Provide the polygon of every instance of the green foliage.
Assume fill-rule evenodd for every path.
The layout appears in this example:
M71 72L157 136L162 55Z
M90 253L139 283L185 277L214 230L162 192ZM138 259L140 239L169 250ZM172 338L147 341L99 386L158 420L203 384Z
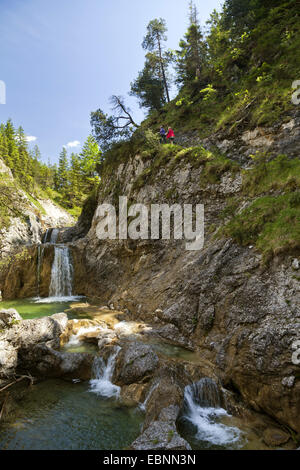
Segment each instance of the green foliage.
M164 43L167 39L166 33L167 31L166 23L164 19L161 18L150 21L147 27L147 33L142 44L143 49L148 50L146 65L152 72L152 77L161 81L164 87L166 102L170 101L169 91L168 66L173 57L171 53L164 50Z
M291 84L298 77L300 66L300 28L298 7L295 2L287 0L283 2L276 1L248 0L229 0L220 14L214 11L208 23L209 30L205 39L201 39L200 30L198 40L201 45L201 66L199 76L195 78L195 66L191 68L192 72L187 72L189 64L194 62L190 55L192 49L196 50L188 38L191 32L189 28L184 40L180 44L175 66L177 73L176 81L181 85L179 96L159 113L152 113L144 124L156 128L162 120L169 122L175 130L182 132L189 130L197 130L200 137L204 137L220 129L241 130L259 125L271 125L280 119L283 114L293 108L291 101Z
M58 168L56 174L55 192L52 196L54 200L68 210L73 216L78 217L80 214L82 205L87 197L98 185L100 180L96 171L101 159L101 153L98 145L93 136L88 136L83 146L82 150L79 154L71 153L70 162L65 147L60 155Z
M92 136L88 137L79 155L72 154L70 160L64 147L60 153L58 166L41 162L41 154L37 145L29 152L25 133L20 126L16 131L12 123L9 119L6 124L0 124L0 158L12 173L14 180L13 182L8 174L0 174L0 229L8 226L10 222L10 217L15 216L22 217L26 203L21 197L19 190L23 190L30 201L35 205L37 214L45 214L45 210L37 199L47 198L51 199L75 216L79 215L83 202L99 183L99 178L96 169L101 159L101 154L97 143Z
M285 155L280 155L270 161L268 155L265 153L258 153L252 157L255 162L254 167L250 170L243 171L243 189L244 193L250 196L258 195L272 191L285 190L291 191L300 187L300 163L299 159L290 159Z
M160 148L160 140L159 135L154 133L151 129L147 129L145 132L145 147L150 150L153 151L153 150L156 151Z
M262 252L264 261L267 261L271 256L286 252L300 252L300 193L298 192L296 198L294 193L287 193L276 197L268 196L261 197L257 199L239 214L234 217L224 228L219 231L219 235L228 236L233 238L238 243L245 246L253 244Z
M176 51L176 62L175 66L177 74L176 81L179 85L182 85L194 92L200 88L203 83L204 78L204 70L207 65L207 45L204 40L199 21L197 9L192 1L190 4L190 16L189 20L190 24L187 32L179 44L179 50Z
M23 212L25 205L25 201L21 196L12 180L6 175L0 172L0 230L2 230L9 227L11 217L19 217L23 218Z
M215 184L219 183L221 178L223 174L230 171L233 175L240 170L239 165L235 162L229 159L218 153L214 153L213 158L209 158L201 174L200 178L202 185L206 185L208 183Z
M146 60L144 68L139 74L137 78L131 85L131 90L130 95L138 98L139 102L141 108L145 108L151 111L156 110L160 110L165 103L164 88L163 82L157 74L157 67L154 67L150 60Z

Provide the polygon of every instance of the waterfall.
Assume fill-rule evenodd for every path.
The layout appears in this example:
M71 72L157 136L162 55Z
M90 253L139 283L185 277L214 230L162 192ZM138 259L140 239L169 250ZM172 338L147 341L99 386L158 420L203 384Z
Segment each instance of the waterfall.
M61 245L56 245L54 249L55 253L51 273L51 279L49 293L49 297L72 297L72 284L73 270L70 258L69 247Z
M49 229L47 229L44 235L42 242L44 244L48 243L52 244L56 244L58 237L59 233L59 229L53 228Z
M115 366L115 362L118 355L121 349L118 345L114 351L107 360L107 365L101 357L97 357L94 359L92 373L94 377L90 382L90 392L96 393L96 394L107 398L112 397L118 397L120 393L120 387L119 387L111 382L113 375Z
M50 240L50 244L56 244L59 233L59 230L54 228L51 233Z
M180 421L185 423L193 428L194 436L195 439L202 442L204 446L215 445L224 446L239 442L242 432L237 428L223 424L220 420L223 417L230 417L226 410L222 408L222 395L216 383L212 379L204 378L197 383L185 387L184 398L184 404L182 414Z
M147 404L154 391L159 385L158 381L157 383L156 381L150 388L143 403L140 404L139 407L142 411L145 411L146 409Z
M47 229L44 235L42 242L43 244L47 243L48 236L49 232L50 229Z

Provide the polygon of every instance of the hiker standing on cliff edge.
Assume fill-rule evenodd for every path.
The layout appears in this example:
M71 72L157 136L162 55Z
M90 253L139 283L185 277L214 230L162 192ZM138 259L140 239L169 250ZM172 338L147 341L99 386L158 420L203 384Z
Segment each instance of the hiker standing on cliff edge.
M167 139L172 145L174 142L175 135L173 130L170 126L168 129L167 138Z
M166 132L163 126L161 126L160 131L160 135L161 139L160 140L161 143L164 144L166 143Z

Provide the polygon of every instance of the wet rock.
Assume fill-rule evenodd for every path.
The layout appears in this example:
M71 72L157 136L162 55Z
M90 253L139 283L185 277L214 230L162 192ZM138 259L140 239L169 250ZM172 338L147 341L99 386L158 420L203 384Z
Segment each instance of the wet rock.
M42 247L43 257L43 262L41 267L39 289L37 283L37 270L38 256L41 256L40 246L37 245L26 248L15 257L13 263L10 263L0 273L0 287L3 294L3 298L9 300L9 299L28 298L37 296L46 297L49 295L49 288L51 276L51 270L54 257L54 252L53 245L46 244Z
M143 402L145 398L145 393L146 385L144 384L129 384L131 385L126 385L121 388L121 395L120 395L122 402L124 402L130 405L135 404L135 405L143 403Z
M120 384L129 384L138 382L145 377L154 371L157 366L159 361L157 355L152 348L148 345L134 341L122 344L122 350L118 356L115 374L115 380Z
M99 350L100 350L105 347L105 346L110 344L116 340L117 338L117 337L116 333L112 331L108 331L101 334L100 338L98 338L98 346Z
M263 436L263 440L268 446L273 447L277 447L284 444L288 442L291 436L280 429L276 428L269 428L264 431Z
M42 359L51 348L58 348L60 344L59 338L67 325L68 319L66 314L60 313L53 316L30 320L16 320L11 327L4 329L0 336L0 377L6 377L11 376L16 373L17 368L25 368L25 370L31 370L38 369L37 365ZM17 318L15 311L11 311L8 316L10 318ZM62 357L60 363L64 362ZM48 357L47 361L51 363Z
M33 375L39 377L53 377L57 378L62 377L69 379L75 379L86 380L90 379L94 357L92 354L82 353L72 353L57 351L48 346L44 343L41 343L24 352L19 353L19 367L25 370L30 370Z
M187 441L180 437L176 429L175 424L167 421L154 421L132 444L130 449L137 450L191 450L191 448Z

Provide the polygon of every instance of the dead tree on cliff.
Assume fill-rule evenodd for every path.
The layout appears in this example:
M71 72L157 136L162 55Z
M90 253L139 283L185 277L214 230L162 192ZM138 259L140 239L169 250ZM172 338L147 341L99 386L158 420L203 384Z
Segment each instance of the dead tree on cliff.
M106 150L114 142L130 137L135 129L139 127L132 117L130 109L125 104L124 99L120 96L114 95L110 98L110 102L112 105L112 110L113 114L109 116L100 109L91 113L91 124L94 136L102 150Z

